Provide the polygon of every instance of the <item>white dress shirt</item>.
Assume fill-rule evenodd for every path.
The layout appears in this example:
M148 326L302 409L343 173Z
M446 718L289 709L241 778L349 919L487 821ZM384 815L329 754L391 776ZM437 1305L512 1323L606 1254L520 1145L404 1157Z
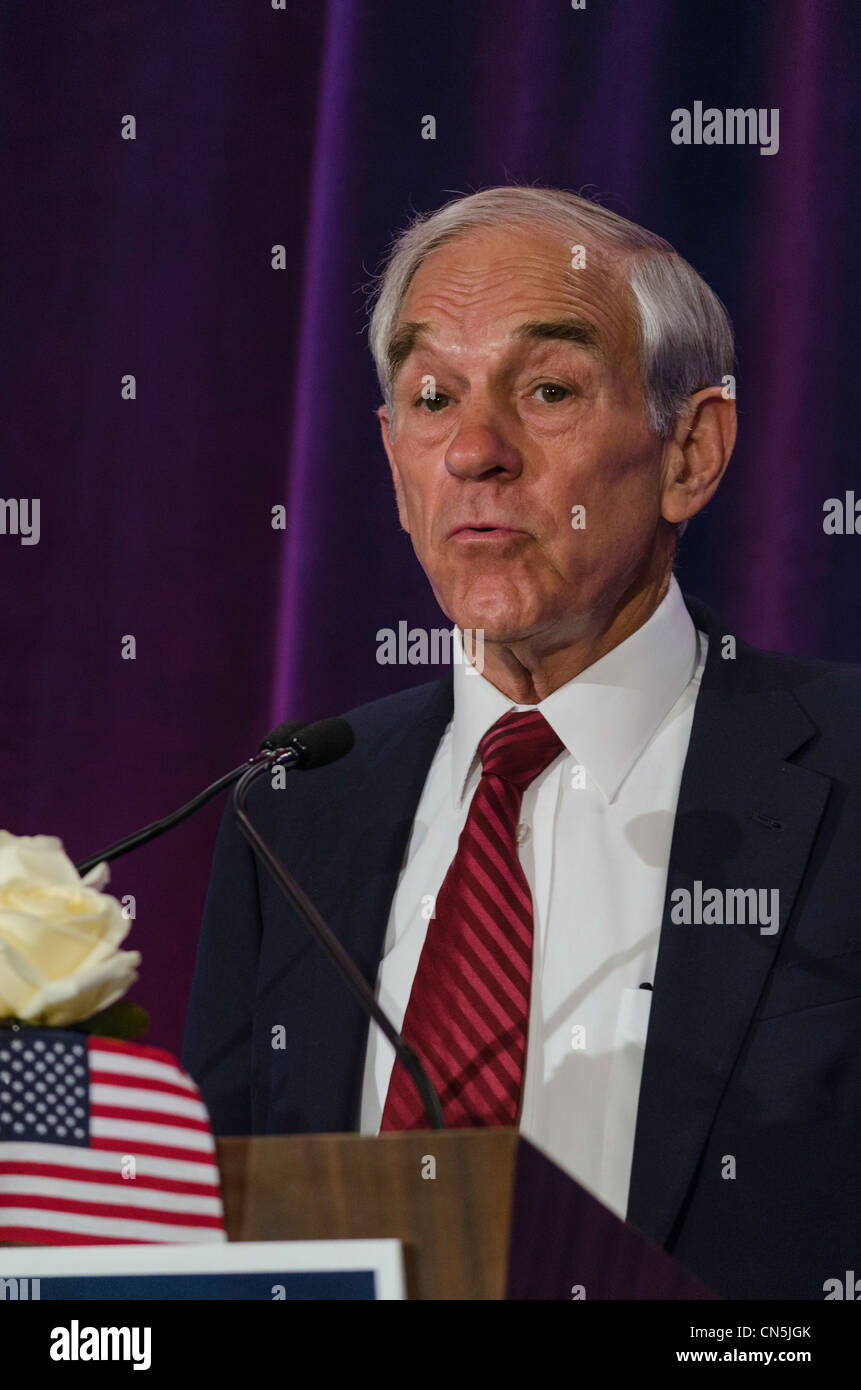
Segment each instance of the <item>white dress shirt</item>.
M674 576L663 600L647 623L613 650L535 706L517 706L466 662L454 664L454 714L431 761L391 909L377 985L378 999L396 1027L402 1027L434 900L451 862L480 776L478 744L489 728L510 709L539 709L566 749L525 791L518 830L519 856L533 897L534 947L529 1027L520 1131L623 1219L627 1208L637 1108L651 993L639 987L654 978L676 804L708 641L695 629ZM369 1029L360 1120L362 1133L378 1133L393 1064L393 1049L377 1028Z

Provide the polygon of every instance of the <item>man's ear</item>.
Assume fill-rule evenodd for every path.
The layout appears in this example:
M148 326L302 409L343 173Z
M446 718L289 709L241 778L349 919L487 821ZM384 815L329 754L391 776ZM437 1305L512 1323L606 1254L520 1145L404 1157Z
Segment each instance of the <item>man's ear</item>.
M388 406L382 405L376 412L380 423L382 440L389 464L394 487L400 523L403 530L409 534L409 528L406 508L403 497L403 487L399 469L395 459L391 433L391 418Z
M673 437L665 446L662 515L668 522L679 524L696 515L713 496L724 474L734 447L737 426L735 399L725 397L722 386L706 388L694 394L680 418Z

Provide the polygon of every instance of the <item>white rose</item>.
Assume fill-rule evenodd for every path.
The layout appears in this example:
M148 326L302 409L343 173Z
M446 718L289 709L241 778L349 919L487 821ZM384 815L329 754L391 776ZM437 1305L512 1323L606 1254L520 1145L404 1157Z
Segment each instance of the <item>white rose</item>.
M121 998L136 978L141 954L117 949L131 928L117 899L101 891L109 879L107 864L96 865L82 880L58 838L51 836L16 836L0 830L0 1019L11 1017L50 1026L63 1026L87 1019Z

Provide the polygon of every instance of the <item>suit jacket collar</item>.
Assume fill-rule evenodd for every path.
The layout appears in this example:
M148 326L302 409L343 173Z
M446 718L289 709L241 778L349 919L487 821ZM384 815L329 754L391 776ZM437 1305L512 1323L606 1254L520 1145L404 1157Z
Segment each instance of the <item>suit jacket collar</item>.
M711 1127L785 933L830 790L830 778L788 761L817 731L778 664L734 638L702 604L685 598L694 622L709 635L709 648L681 784L670 856L666 896L638 1109L628 1219L672 1249ZM670 919L672 893L682 887L692 894L697 881L705 888L775 888L779 894L779 931L762 935L756 925L678 925Z

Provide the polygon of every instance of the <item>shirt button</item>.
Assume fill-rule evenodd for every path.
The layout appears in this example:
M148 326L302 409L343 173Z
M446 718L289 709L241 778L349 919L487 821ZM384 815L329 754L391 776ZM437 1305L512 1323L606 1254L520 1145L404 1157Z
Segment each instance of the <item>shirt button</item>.
M529 840L531 833L531 829L529 825L525 823L521 823L517 826L516 833L516 839L518 844L523 844Z

